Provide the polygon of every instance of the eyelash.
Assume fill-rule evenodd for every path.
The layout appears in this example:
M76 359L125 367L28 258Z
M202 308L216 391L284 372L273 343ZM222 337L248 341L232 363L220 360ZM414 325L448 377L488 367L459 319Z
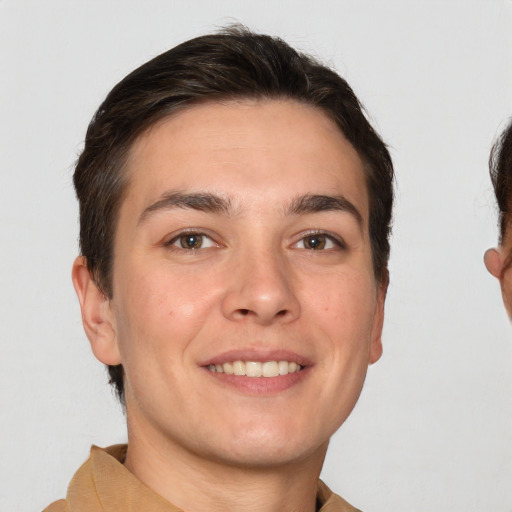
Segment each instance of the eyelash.
M164 243L164 246L170 249L179 250L190 252L193 252L211 247L218 246L218 244L214 241L212 237L208 235L203 232L194 230L188 231L183 231L178 234L168 241ZM188 237L196 237L201 238L201 243L206 239L210 241L210 244L206 247L201 246L197 248L193 247L186 247L175 245L182 239L184 239Z
M302 250L315 251L329 251L338 249L342 250L347 248L345 242L338 236L331 233L326 232L322 231L313 231L302 234L299 240L293 244L295 246L304 241L308 239L311 239L316 237L321 238L325 238L326 243L331 242L335 247L331 247L319 249L309 248L303 247Z

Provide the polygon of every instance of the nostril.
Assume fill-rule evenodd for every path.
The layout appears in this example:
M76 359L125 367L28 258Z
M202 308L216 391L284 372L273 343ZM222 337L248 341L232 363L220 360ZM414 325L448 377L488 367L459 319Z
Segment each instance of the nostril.
M239 312L242 316L247 316L249 313L249 309L240 309Z
M282 310L278 312L276 316L281 316L281 317L285 315L287 311L286 310Z

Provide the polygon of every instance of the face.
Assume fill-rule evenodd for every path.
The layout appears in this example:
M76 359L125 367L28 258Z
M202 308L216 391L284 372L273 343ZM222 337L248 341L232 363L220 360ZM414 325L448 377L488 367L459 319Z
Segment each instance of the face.
M85 324L88 316L98 321L86 328L96 356L106 364L122 364L125 370L125 390L130 441L149 437L164 450L186 453L223 464L246 466L280 465L314 456L323 457L329 438L349 415L361 391L368 364L380 358L384 289L375 282L368 228L368 201L362 161L332 121L318 109L291 101L212 103L190 108L154 126L134 144L127 168L129 185L119 216L115 241L112 300L92 298L88 314L86 299L82 300Z
M487 270L500 281L503 300L508 315L512 320L512 274L511 267L512 241L509 233L506 234L509 235L504 237L504 243L496 249L490 249L485 253L484 260Z

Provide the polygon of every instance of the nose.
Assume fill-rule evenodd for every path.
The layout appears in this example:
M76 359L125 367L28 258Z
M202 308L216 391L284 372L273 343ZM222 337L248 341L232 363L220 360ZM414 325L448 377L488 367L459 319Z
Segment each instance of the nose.
M300 305L295 292L296 281L293 270L290 265L278 251L266 250L251 254L246 254L238 260L236 266L231 271L225 296L222 305L224 316L232 321L251 321L257 324L266 325L291 322L300 316Z

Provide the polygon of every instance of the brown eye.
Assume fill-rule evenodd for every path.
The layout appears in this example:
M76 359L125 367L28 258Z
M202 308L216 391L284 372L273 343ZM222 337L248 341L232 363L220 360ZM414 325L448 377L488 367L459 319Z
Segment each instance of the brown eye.
M166 245L173 248L187 250L198 250L213 247L217 245L210 237L201 233L189 232L187 233L183 233L170 240Z
M314 251L323 251L335 249L341 249L345 247L343 243L335 238L336 237L323 233L312 233L302 238L294 244L294 247L298 249L302 249Z
M326 248L327 237L324 235L311 235L303 239L304 248L312 250L322 250Z
M203 242L203 236L198 234L187 234L179 237L179 243L181 248L188 249L201 249Z

